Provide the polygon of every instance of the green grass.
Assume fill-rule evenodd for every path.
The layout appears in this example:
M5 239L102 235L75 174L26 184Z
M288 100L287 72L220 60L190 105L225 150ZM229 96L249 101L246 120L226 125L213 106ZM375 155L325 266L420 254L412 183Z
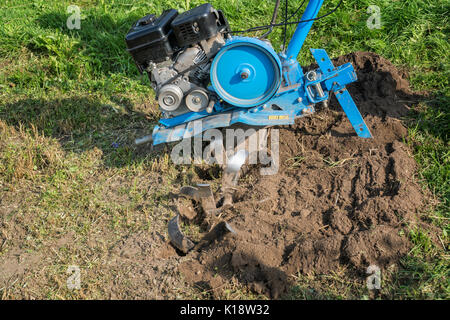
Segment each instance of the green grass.
M148 79L138 73L131 58L125 49L124 36L133 22L147 13L159 13L165 8L175 7L182 11L198 5L204 1L92 0L65 1L47 0L2 0L0 6L0 201L12 203L5 215L6 222L15 220L31 237L24 242L7 225L0 234L11 240L0 244L0 256L16 245L31 251L38 250L70 229L77 234L78 249L59 253L61 260L38 284L42 285L41 291L30 296L54 298L88 298L103 297L105 293L97 290L95 283L90 283L85 293L74 293L55 289L65 278L64 270L74 256L82 256L84 267L103 276L102 261L91 261L83 249L92 234L101 237L103 222L111 227L117 236L141 230L148 230L149 226L167 221L170 215L162 208L168 201L166 194L174 184L186 178L179 168L171 166L167 156L149 156L130 147L130 142L136 135L148 132L159 116ZM355 51L374 51L386 57L403 70L408 71L413 89L429 92L429 99L416 105L408 122L410 136L408 141L420 166L420 177L440 202L430 219L443 231L439 236L445 249L435 247L425 230L411 230L410 236L415 246L398 273L393 273L385 287L387 296L398 298L449 298L448 271L448 226L450 200L449 105L449 20L450 2L425 0L398 1L386 0L346 0L338 12L316 23L305 43L305 47L325 48L332 57ZM275 1L239 0L217 0L210 3L225 11L233 30L269 23ZM348 289L356 285L343 281L343 275L325 279L298 279L298 286L291 294L291 298L338 298L363 297L367 293ZM148 173L160 171L165 171L165 185L150 197L135 184L151 187L146 181ZM67 5L77 4L82 12L81 30L67 30ZM368 5L378 5L381 9L383 28L371 30L366 27ZM114 194L123 195L113 201L107 197L109 183L121 176L135 182ZM302 289L312 282L334 290L318 294ZM271 36L275 49L280 48L282 41L280 27ZM308 50L303 50L299 58L303 66L312 63ZM22 297L21 291L4 290L0 297ZM321 13L325 13L336 5L336 1L326 1ZM291 13L299 1L290 1ZM96 217L95 212L103 212L101 217ZM289 27L289 37L295 28Z

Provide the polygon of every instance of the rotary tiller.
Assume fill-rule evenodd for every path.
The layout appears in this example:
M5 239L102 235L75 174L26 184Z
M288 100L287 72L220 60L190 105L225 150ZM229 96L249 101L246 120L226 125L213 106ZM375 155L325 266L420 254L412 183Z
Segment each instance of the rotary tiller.
M146 72L156 93L162 117L150 136L138 139L137 143L150 142L154 145L173 142L192 137L209 129L224 128L239 124L260 128L273 126L294 124L295 119L315 112L316 105L328 103L331 93L335 95L358 136L370 139L371 134L346 87L357 79L353 66L349 63L335 67L324 49L309 49L318 64L318 69L305 72L296 60L314 21L333 13L342 4L341 0L335 9L319 17L318 13L325 0L310 0L300 21L291 21L305 1L300 6L295 13L280 23L275 23L281 0L277 0L271 23L267 26L255 27L242 31L232 31L223 12L207 3L180 14L174 9L166 10L159 16L150 14L137 21L126 36L127 47L141 73ZM284 27L286 36L286 26L296 24L297 28L290 42L280 53L276 53L267 37L274 27ZM179 231L178 216L170 224L169 233L175 246L186 252L194 247ZM214 200L207 186L190 189L187 196L202 203L207 202L211 208L205 210L211 213ZM242 34L267 30L261 37L247 37ZM229 225L222 223L223 230L232 230ZM194 129L194 123L200 131Z

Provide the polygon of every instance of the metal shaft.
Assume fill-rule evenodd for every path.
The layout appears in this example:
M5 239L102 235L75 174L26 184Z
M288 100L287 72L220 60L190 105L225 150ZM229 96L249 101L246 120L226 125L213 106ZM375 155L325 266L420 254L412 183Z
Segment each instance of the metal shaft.
M300 52L306 38L314 22L315 21L308 21L310 22L301 23L298 25L296 30L291 40L287 49L286 54L287 60L296 59ZM306 9L302 16L301 20L308 20L316 18L323 4L324 0L310 0Z

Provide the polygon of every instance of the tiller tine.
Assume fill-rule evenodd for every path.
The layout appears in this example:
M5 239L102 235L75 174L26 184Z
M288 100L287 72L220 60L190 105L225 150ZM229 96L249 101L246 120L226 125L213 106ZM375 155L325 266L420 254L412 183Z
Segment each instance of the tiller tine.
M180 215L179 214L169 221L168 228L169 237L171 242L174 246L185 254L192 250L201 250L216 240L220 240L226 235L230 233L235 234L237 233L226 221L221 221L218 223L196 244L181 232L180 223Z
M211 188L209 184L199 184L197 185L198 189L198 196L200 199L201 204L204 211L207 216L208 216L217 212L216 203Z
M216 210L216 206L214 197L211 188L209 184L198 184L197 187L185 186L180 189L180 195L190 198L195 201L200 203L203 209L207 215L211 214Z
M180 216L178 213L174 218L169 221L168 228L168 232L171 243L178 249L182 251L183 253L187 253L194 248L195 244L188 238L182 233L179 224Z
M223 208L216 208L216 203L211 188L209 184L198 184L197 187L186 186L181 188L180 195L200 203L205 214L205 220L208 224L209 232L196 244L182 233L180 226L180 216L191 218L191 221L196 215L192 214L190 208L187 208L181 205L177 205L178 213L174 218L169 221L168 228L168 232L171 243L178 249L184 253L187 253L193 249L200 250L215 240L221 238L230 232L235 233L231 226L226 221L221 221L214 226L209 222L214 220L215 216Z
M248 152L245 150L239 150L232 158L228 159L227 164L224 171L222 179L222 190L224 198L223 205L224 210L230 208L233 204L232 197L240 175L240 171L248 156Z
M184 253L187 253L195 247L195 243L183 234L180 227L180 215L191 220L196 216L196 212L190 212L194 210L189 207L189 208L178 202L177 206L178 214L172 219L170 221L168 225L168 232L170 240L173 245ZM205 184L199 184L197 187L185 186L180 189L180 196L193 200L200 203L206 215L210 215L215 208L215 201L210 186Z
M177 205L178 213L169 223L168 228L169 238L173 245L184 253L187 253L193 249L200 250L207 246L215 240L219 240L229 233L236 234L232 227L225 221L220 221L212 227L211 221L216 220L216 214L223 210L230 208L232 205L232 195L236 187L242 165L244 164L248 156L247 150L241 150L228 160L223 175L223 180L222 191L224 195L224 200L221 208L217 208L215 199L209 184L197 184L197 187L185 186L180 189L180 195L200 203L205 214L205 220L208 224L210 231L196 244L182 233L180 226L180 216L191 218L191 221L196 215L191 213L191 209L179 204Z
M185 186L180 189L180 195L185 196L192 199L196 201L200 201L199 195L198 193L198 189L194 187L190 186Z

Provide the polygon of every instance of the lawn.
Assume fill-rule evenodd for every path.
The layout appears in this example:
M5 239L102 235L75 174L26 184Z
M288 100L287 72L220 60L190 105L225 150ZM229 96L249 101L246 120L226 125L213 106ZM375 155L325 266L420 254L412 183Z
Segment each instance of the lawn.
M148 13L157 13L172 7L182 11L198 6L203 1L87 0L60 1L52 0L0 0L0 258L16 254L21 256L22 278L13 278L0 288L0 297L7 299L32 298L65 299L110 298L108 290L102 283L114 281L123 272L105 261L111 249L121 240L136 233L163 230L171 215L168 194L192 179L193 168L172 165L167 154L149 154L146 149L133 147L132 139L149 133L158 120L159 111L147 78L139 73L126 50L124 37L133 22ZM380 0L346 0L336 13L315 23L303 48L325 48L332 58L355 51L373 51L383 56L408 73L413 90L427 93L427 100L418 102L405 122L409 129L408 143L420 167L420 181L433 193L437 204L429 217L436 229L411 231L410 237L415 247L401 263L401 272L383 279L389 297L397 299L450 299L448 241L450 210L450 158L449 137L450 111L449 22L450 2L425 0L398 1ZM269 23L275 1L241 0L214 0L212 5L224 11L233 29L238 30ZM301 278L286 298L300 299L311 297L302 287L312 284L321 289L320 297L367 298L367 294L336 274L326 278ZM78 265L83 271L82 289L72 291L65 287L69 265ZM77 5L81 10L81 29L68 30L68 5ZM370 4L381 8L381 29L369 29L366 23L371 14L366 12ZM193 288L179 287L179 298L197 298L200 294ZM282 45L282 28L277 28L270 37L276 50ZM308 50L304 49L298 58L302 65L309 65L313 60ZM255 298L243 288L236 287L231 297ZM326 1L320 13L325 13L336 6L338 0ZM300 1L290 1L289 12L294 12ZM431 231L440 239L440 246L430 240ZM123 297L134 298L124 286ZM293 26L288 29L288 36L293 35Z

